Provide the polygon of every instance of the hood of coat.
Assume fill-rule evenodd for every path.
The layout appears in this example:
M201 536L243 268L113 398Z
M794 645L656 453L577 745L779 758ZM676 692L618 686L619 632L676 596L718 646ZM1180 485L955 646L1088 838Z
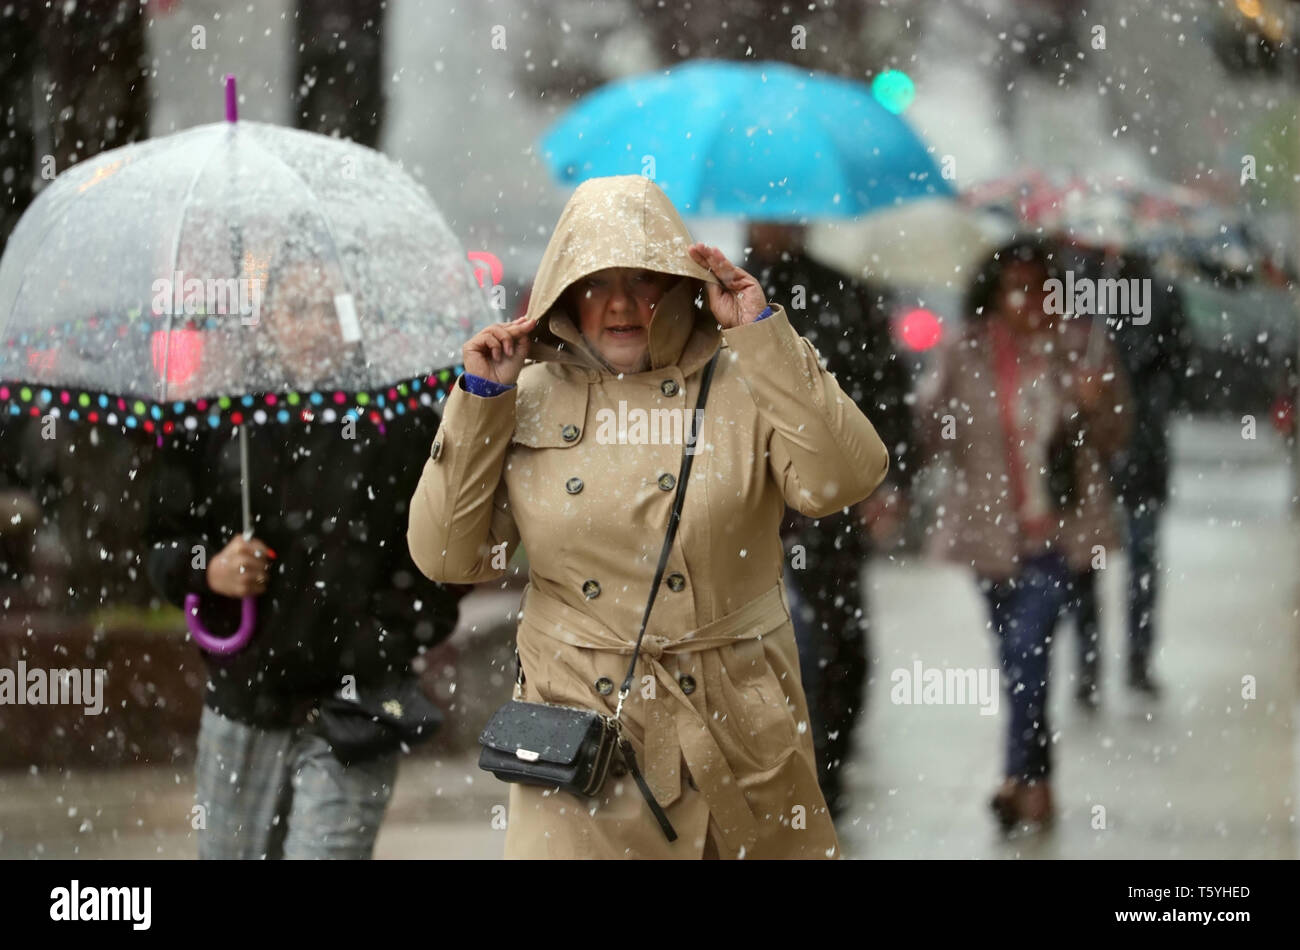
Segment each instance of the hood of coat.
M581 364L585 368L609 372L609 368L581 335L576 314L565 304L564 293L569 286L592 273L611 267L641 268L681 277L662 297L652 315L648 341L653 369L711 355L721 333L709 309L694 305L704 282L719 284L714 276L691 259L686 249L693 243L688 229L666 194L650 179L636 175L592 178L581 184L567 202L543 256L530 296L528 316L541 319L532 336L530 359Z

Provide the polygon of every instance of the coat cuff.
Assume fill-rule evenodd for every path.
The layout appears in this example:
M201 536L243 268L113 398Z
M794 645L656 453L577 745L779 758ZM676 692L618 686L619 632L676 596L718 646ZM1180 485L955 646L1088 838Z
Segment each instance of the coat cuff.
M433 461L452 461L447 454L454 449L456 454L488 445L495 446L508 442L514 428L517 387L509 387L496 396L487 398L477 395L457 384L450 392L444 405L442 418L430 455Z
M765 313L750 323L722 330L726 343L742 361L770 362L772 352L780 352L786 355L789 361L795 361L800 343L799 336L790 323L783 307L777 305L768 307Z
M494 397L515 388L515 384L503 384L466 372L459 379L460 388L477 396L489 398Z

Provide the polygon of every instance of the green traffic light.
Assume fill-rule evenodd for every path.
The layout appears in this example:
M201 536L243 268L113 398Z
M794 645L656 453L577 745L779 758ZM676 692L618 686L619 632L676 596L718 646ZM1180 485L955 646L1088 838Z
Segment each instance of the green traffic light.
M901 114L911 103L915 96L914 83L906 73L890 69L878 74L871 83L873 97L885 108L895 114Z

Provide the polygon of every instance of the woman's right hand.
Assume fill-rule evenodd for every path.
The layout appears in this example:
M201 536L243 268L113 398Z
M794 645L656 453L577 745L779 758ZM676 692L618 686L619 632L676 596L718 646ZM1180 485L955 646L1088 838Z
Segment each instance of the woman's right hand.
M502 385L515 385L529 351L530 342L528 336L538 322L525 316L508 323L495 324L484 329L468 341L463 347L462 360L466 372Z

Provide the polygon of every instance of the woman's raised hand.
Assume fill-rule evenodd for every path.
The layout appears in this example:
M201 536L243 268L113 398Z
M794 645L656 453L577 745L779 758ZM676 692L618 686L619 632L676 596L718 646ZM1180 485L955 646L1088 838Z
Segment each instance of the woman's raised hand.
M504 385L512 385L516 383L528 353L530 344L528 334L535 328L537 321L524 316L508 323L495 324L484 329L469 340L462 349L463 365L467 373Z
M709 305L718 322L726 329L752 323L767 306L764 292L754 277L734 264L717 248L700 243L688 247L688 253L697 264L712 272L723 285L706 284Z

